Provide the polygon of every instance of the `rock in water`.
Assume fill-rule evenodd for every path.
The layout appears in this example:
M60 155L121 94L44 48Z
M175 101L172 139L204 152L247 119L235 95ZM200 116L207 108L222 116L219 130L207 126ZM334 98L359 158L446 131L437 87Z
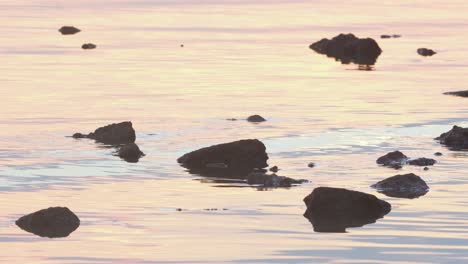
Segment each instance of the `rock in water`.
M50 207L52 208L45 209L26 215L22 217L16 221L16 225L22 229L26 231L42 237L57 238L66 237L78 228L80 224L79 218L71 211L65 207Z
M255 122L253 123L265 122L266 120L266 119L259 115L251 115L253 116L249 116L247 119L248 122Z
M89 138L105 144L115 145L122 144L134 143L136 138L135 132L130 121L120 123L108 125L97 129L92 133L85 135L80 133L76 133L72 136L75 138Z
M270 171L275 173L279 171L279 170L278 166L274 166L269 169Z
M407 198L411 199L419 197L424 195L428 192L429 188L425 181L418 176L412 173L408 174L394 176L378 182L370 187L376 188L380 192L390 197Z
M382 51L381 49L375 40L370 38L358 38L352 34L341 34L329 40L325 38L310 45L310 48L318 53L327 55L328 57L332 57L340 61L345 64L353 63L363 65L374 65Z
M447 132L440 135L439 137L435 138L435 140L437 140L442 144L447 146L455 150L468 149L468 128L464 128L456 126L454 126L451 130Z
M86 43L88 44L83 44L82 47L82 49L86 49L84 50L91 49L95 49L97 46L96 45L91 43Z
M431 166L435 164L436 162L436 160L428 158L426 158L422 157L424 158L413 159L408 162L410 165L421 166Z
M318 187L311 194L304 198L307 209L304 215L312 224L315 232L345 232L347 227L360 227L367 224L374 223L378 219L391 212L391 205L385 201L381 200L370 194L338 188Z
M437 53L434 50L425 48L419 48L418 50L417 48L417 53L422 56L432 56Z
M399 151L395 151L387 154L377 159L376 163L384 166L393 167L400 167L400 169L402 165L406 164L408 157L401 152Z
M314 168L315 167L315 163L311 162L308 164L309 169L310 168Z
M308 182L307 180L298 180L283 176L279 176L275 174L267 174L259 172L251 172L247 177L247 183L253 185L261 185L264 187L271 187L275 188L282 187L290 187L294 185L300 184Z
M198 169L203 170L208 168L209 164L224 164L225 166L224 171L228 170L233 171L242 172L247 174L256 168L264 168L268 166L267 162L268 158L265 145L260 141L256 139L249 139L216 145L204 148L185 154L177 160L183 166L189 169Z
M447 92L443 94L449 95L452 95L462 97L468 97L468 90L466 90L464 91Z
M64 26L60 28L59 31L62 35L70 35L75 34L81 31L81 30L72 26Z
M123 146L119 148L118 152L118 156L128 162L130 162L134 163L138 162L141 157L145 156L145 155L139 148L137 144L133 143L129 143L129 144Z

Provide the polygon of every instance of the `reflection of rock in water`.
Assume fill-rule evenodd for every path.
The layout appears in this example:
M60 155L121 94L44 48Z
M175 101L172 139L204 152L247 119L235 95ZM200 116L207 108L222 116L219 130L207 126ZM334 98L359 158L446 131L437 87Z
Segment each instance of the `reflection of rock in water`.
M66 237L78 228L80 224L80 221L78 217L66 207L50 207L52 208L45 209L26 215L22 217L16 221L16 225L22 229L26 231L42 237L57 238Z
M337 188L321 187L317 187L311 194L304 198L307 209L304 215L312 224L315 232L345 232L348 227L360 227L367 224L374 223L378 219L389 213L391 209L391 205L383 200L380 200L373 195L360 192Z
M375 40L370 38L358 38L352 34L341 34L329 40L325 38L310 45L310 48L318 53L327 55L328 57L332 57L344 64L354 63L361 65L374 65L382 51L381 49ZM360 69L367 70L372 69L369 67L360 67Z
M408 174L398 175L385 179L371 186L371 187L375 188L380 192L388 196L392 197L413 199L425 195L429 190L429 188L425 181L418 176L412 173Z

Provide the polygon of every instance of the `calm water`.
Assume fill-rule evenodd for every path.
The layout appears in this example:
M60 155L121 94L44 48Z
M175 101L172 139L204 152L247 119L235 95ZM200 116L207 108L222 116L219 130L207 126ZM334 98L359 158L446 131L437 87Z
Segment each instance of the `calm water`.
M395 1L391 4L372 1L326 1L228 0L218 1L110 0L102 1L2 0L0 4L2 30L0 36L0 93L2 100L0 139L0 260L5 263L307 263L468 263L468 152L450 152L432 139L456 125L468 125L466 99L442 95L446 91L466 89L468 64L468 3L464 1ZM311 183L292 188L262 191L240 184L218 183L187 173L176 162L177 156L200 147L246 138L258 138L264 142L270 155L269 165L279 165L281 175L309 179ZM342 234L315 233L310 223L302 215L305 209L302 199L318 186L344 187L374 194L392 204L392 212L374 224L353 228ZM341 32L376 38L383 50L374 71L357 71L356 65L343 65L309 50L309 44L324 37L332 37ZM86 140L75 140L65 137L77 131L89 132L100 126L131 119L137 132L137 142L147 155L137 164L127 163L111 155L112 150ZM59 205L68 206L80 217L82 224L78 230L62 240L41 238L18 229L13 222L20 216L46 207ZM376 192L367 186L387 177L408 172L416 173L427 181L431 189L427 195L414 200L390 198ZM379 167L375 163L376 158L397 148L410 157L431 157L436 150L445 153L430 170L409 166L400 171ZM230 122L225 118L244 118L257 112L270 121L257 125L242 121ZM63 25L75 25L84 31L72 36L61 36L56 30ZM416 49L421 47L435 48L439 54L426 58L416 55ZM97 50L81 51L80 45L89 42L97 43ZM379 39L380 34L402 34L400 39ZM308 162L316 162L316 168L307 168Z

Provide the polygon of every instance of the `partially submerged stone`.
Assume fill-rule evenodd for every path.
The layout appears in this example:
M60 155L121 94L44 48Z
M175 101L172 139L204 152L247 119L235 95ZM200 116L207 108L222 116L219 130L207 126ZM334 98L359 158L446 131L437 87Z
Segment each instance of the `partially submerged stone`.
M138 162L141 157L145 156L145 155L139 148L137 144L133 143L128 144L120 147L118 151L118 156L128 162L130 162L134 163Z
M130 121L120 123L108 125L97 129L92 133L87 134L75 133L72 138L86 138L93 139L99 142L106 144L114 145L123 144L134 143L136 138L135 132Z
M398 175L382 180L371 186L371 187L375 188L380 192L388 196L402 198L407 198L411 199L419 197L424 195L428 192L429 188L425 181L418 176L412 173L408 174Z
M307 180L303 180L303 179L298 180L283 176L279 176L275 174L268 174L257 172L253 172L247 175L247 183L253 185L260 185L264 187L271 187L275 188L280 187L291 187L291 186L300 184L308 182Z
M308 164L309 169L310 168L314 168L315 167L315 163L311 162Z
M279 171L279 170L278 166L274 166L270 168L269 171L274 172L275 173Z
M436 156L440 156L444 155L440 152L437 152L433 154Z
M268 166L267 162L268 158L265 145L260 141L256 139L249 139L216 145L193 151L182 156L177 161L183 166L192 170L209 172L209 168L210 164L223 164L225 168L217 169L217 171L221 173L231 171L243 173L247 174L256 168L264 168Z
M304 215L312 224L315 232L345 232L348 227L360 227L367 224L374 223L378 219L391 212L391 204L379 199L373 195L345 189L325 187L319 187L314 189L311 194L304 198L307 209Z
M89 49L95 49L97 46L94 44L91 43L87 43L82 45L82 49L88 50Z
M453 126L453 128L449 131L440 135L440 136L434 139L440 142L440 143L449 147L456 150L467 149L468 149L468 128L464 128L457 126Z
M462 97L468 97L468 90L463 90L465 91L459 91L449 92L443 93L446 95L452 95Z
M79 218L71 211L65 207L53 207L41 210L24 216L20 218L16 221L16 225L22 229L26 231L42 237L57 238L66 237L78 228L80 224Z
M413 159L408 161L408 164L418 166L431 166L435 164L436 162L436 160L428 158L426 158L422 157L424 158Z
M268 121L266 119L259 115L251 115L253 116L249 116L247 119L248 122L252 122L256 123Z
M382 51L381 49L375 40L371 38L358 38L352 34L341 34L331 39L325 38L310 45L310 48L318 53L327 55L328 57L332 57L340 61L344 64L353 63L363 65L374 65Z
M62 35L70 35L75 34L81 31L81 30L75 27L71 26L64 26L60 28L59 31Z
M417 53L422 56L432 56L437 53L434 50L425 48L419 48L418 50L417 48Z
M389 35L386 34L379 36L383 39L395 38L399 38L402 36L397 34Z
M376 163L385 166L396 168L401 168L402 165L406 164L408 157L401 152L399 151L395 151L393 152L387 153L387 154L377 159Z

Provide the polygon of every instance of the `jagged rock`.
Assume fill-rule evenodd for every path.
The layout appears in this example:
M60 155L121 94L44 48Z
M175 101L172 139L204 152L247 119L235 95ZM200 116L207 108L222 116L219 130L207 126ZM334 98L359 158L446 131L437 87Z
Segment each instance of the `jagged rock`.
M218 169L222 172L231 171L243 173L247 174L256 168L264 168L268 166L267 162L268 158L265 145L260 141L256 139L249 139L216 145L204 148L185 154L177 160L181 165L189 169L205 171L209 168L209 164L224 164L226 168Z
M121 123L108 125L97 129L94 132L87 135L79 133L75 133L72 138L89 138L105 144L109 144L114 145L123 144L134 143L136 138L135 131L132 126L132 122L123 122Z
M417 48L417 53L422 56L432 56L437 53L434 50L425 48L419 48L418 50Z
M428 192L429 188L425 181L418 176L412 173L408 174L398 175L388 178L377 183L371 186L371 187L375 188L380 192L388 196L394 197L405 198L416 198L426 194Z
M145 156L145 155L139 148L135 143L130 143L128 144L120 147L118 151L118 156L128 162L132 162L133 163L138 162L141 157Z
M88 44L83 44L82 47L82 49L95 49L97 46L96 45L91 43L86 43Z
M421 166L431 166L435 164L436 162L436 160L428 158L420 158L416 159L413 159L408 162L410 165Z
M64 26L60 28L59 31L62 35L70 35L75 34L81 31L81 30L75 27L71 26Z
M401 168L401 166L407 162L408 158L408 157L401 152L399 151L395 151L387 154L377 159L377 164L382 164L380 165L396 168Z
M437 140L442 144L447 146L455 150L466 149L468 148L468 128L464 128L456 126L454 126L451 130L447 132L440 135L439 137L435 138L435 140Z
M248 122L254 122L256 123L268 121L266 119L259 115L251 115L253 116L249 116L247 119Z
M446 95L452 95L462 97L468 97L468 90L466 90L462 91L449 92L443 93Z
M247 183L253 185L261 185L264 187L292 187L290 186L309 182L306 180L298 180L283 176L279 176L275 174L268 174L255 172L251 172L247 177Z
M345 232L347 227L360 227L367 224L374 223L378 219L391 212L391 204L379 199L373 195L345 189L325 187L319 187L314 189L311 194L304 198L307 209L304 215L312 224L315 232Z
M329 40L325 38L310 45L310 48L318 53L327 55L328 57L332 57L340 61L345 64L352 63L364 65L373 65L376 63L378 56L383 52L375 40L370 38L358 38L352 34L341 34Z
M26 231L42 237L57 238L62 237L66 237L78 228L80 224L79 218L71 211L65 207L52 207L50 208L41 210L24 216L20 218L16 221L16 225L22 229Z

